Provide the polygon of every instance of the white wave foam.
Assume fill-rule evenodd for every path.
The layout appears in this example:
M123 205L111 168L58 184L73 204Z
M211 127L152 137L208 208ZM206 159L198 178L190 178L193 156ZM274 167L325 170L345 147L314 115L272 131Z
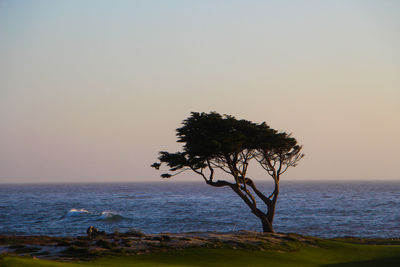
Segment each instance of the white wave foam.
M115 213L111 211L105 211L101 212L101 213L99 217L99 220L116 220L123 219L123 217L117 213Z
M78 216L86 214L90 214L88 213L90 212L84 209L77 209L73 208L69 210L67 214L67 216Z

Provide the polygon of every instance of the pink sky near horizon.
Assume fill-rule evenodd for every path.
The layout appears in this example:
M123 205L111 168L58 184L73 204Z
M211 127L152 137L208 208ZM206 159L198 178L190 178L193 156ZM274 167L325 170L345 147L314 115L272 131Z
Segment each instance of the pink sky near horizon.
M174 131L192 111L205 112L214 111L257 122L265 121L273 128L289 132L304 146L305 157L296 168L289 170L283 179L294 180L361 180L400 180L399 158L400 142L400 1L203 1L199 2L170 0L165 2L147 1L0 1L0 183L21 182L72 182L159 181L159 173L148 166L155 161L159 150L179 150ZM250 173L255 179L269 179L260 168ZM200 180L195 175L187 174L173 179L180 180Z

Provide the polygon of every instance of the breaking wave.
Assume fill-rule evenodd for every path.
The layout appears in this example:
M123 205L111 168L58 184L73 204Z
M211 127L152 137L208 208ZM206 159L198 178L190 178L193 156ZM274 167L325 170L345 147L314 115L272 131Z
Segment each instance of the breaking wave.
M66 216L68 217L81 216L87 214L91 213L90 212L84 209L77 209L73 208L69 210Z
M116 221L124 219L125 218L117 213L116 213L109 211L104 211L100 213L99 220L108 221Z

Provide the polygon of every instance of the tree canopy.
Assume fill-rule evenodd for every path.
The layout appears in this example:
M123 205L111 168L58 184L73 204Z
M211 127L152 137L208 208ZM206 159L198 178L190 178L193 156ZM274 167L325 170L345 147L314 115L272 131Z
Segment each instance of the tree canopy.
M162 164L166 164L169 168L169 172L160 175L164 178L172 177L185 171L190 170L202 176L206 183L212 186L228 186L241 197L255 215L260 218L265 232L273 232L272 223L275 211L275 207L279 191L279 185L280 175L286 172L289 167L296 166L297 162L304 156L301 152L302 147L298 145L296 139L289 134L272 129L265 122L257 124L247 120L239 120L229 115L221 115L215 112L207 113L192 112L190 117L183 121L183 126L177 129L178 142L184 144L181 152L170 153L165 151L160 151L159 162L154 163L152 167L159 169ZM257 189L253 180L247 177L249 163L253 160L257 161L273 180L275 184L274 192L268 197ZM222 180L215 177L217 169L233 177L233 181ZM267 211L262 211L259 207L255 195L267 206Z

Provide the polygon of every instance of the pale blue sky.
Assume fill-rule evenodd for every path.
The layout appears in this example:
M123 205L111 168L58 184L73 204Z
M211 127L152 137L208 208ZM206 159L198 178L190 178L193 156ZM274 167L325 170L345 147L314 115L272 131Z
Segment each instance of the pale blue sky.
M266 121L271 127L290 132L303 144L306 156L300 164L286 174L286 179L400 179L399 161L400 139L400 1L6 1L2 0L0 7L0 182L129 181L157 181L160 175L148 166L156 159L158 150L178 150L174 131L192 111L215 111L258 122ZM255 178L266 179L260 169L251 173Z

